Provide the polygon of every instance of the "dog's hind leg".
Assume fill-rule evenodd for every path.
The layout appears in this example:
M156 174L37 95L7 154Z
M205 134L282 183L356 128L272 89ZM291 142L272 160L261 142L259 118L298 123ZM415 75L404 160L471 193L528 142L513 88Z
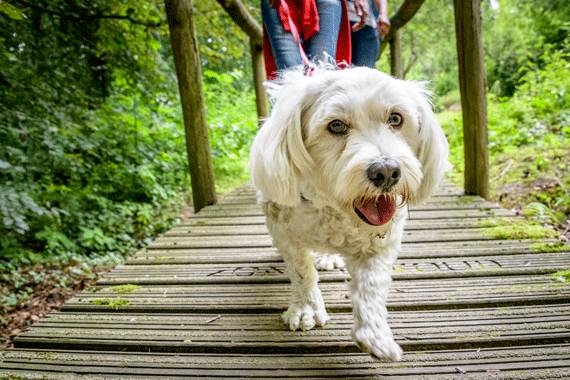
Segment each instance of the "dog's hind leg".
M345 263L343 258L338 254L333 254L317 252L312 252L313 259L316 270L324 270L329 271L327 270L341 269L345 268Z
M391 268L397 253L391 254L377 254L371 257L359 258L347 257L347 267L351 276L351 296L353 308L354 324L352 333L354 341L363 351L379 358L394 361L400 361L403 352L400 347L395 341L387 320L387 314L386 301L391 281Z
M282 318L292 331L299 330L309 330L316 326L323 326L329 319L321 293L318 287L318 274L314 266L312 258L308 249L301 247L288 239L284 236L273 236L275 245L285 260L287 273L290 279L292 287L292 293L290 303L288 309L282 314Z

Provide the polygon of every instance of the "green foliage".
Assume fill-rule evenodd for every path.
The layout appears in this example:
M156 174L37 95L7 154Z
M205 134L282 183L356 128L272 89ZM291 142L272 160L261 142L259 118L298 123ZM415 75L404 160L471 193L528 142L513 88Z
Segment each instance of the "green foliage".
M164 71L169 69L168 57L161 48L161 32L149 29L120 20L84 19L88 14L129 14L131 18L148 22L159 20L163 10L155 5L135 6L135 2L110 3L96 1L88 8L56 1L35 3L34 7L19 9L26 17L1 18L0 91L0 139L5 148L0 153L0 210L2 214L0 252L5 266L24 264L23 258L41 252L44 256L125 252L164 229L173 217L160 210L174 210L181 202L181 191L187 184L183 133L177 121L179 114L174 80L165 80Z
M563 50L556 50L550 46L539 58L541 65L528 62L514 95L504 99L490 93L488 100L489 151L490 153L492 196L502 201L507 206L519 208L525 216L541 223L556 226L563 226L570 215L570 177L568 161L570 154L570 68L570 56ZM451 161L454 166L452 180L462 185L463 169L463 151L461 113L454 111L446 111L439 114L439 119L447 134L450 145Z
M497 8L492 7L490 2L482 2L482 20L485 61L488 85L491 92L500 97L513 95L532 64L540 69L545 66L544 55L548 50L561 51L567 50L567 41L569 28L570 2L564 0L544 1L530 1L500 0ZM432 83L432 90L438 95L443 96L458 89L458 74L453 3L446 0L433 0L424 2L418 12L402 30L402 58L406 79L424 80L429 79ZM383 71L389 72L388 57L389 53L387 48L377 66ZM395 12L401 5L401 1L391 0L389 4L390 13Z
M69 287L80 277L90 278L102 267L109 267L121 261L124 254L148 242L171 225L189 192L185 142L176 80L163 2L114 1L102 0L89 1L39 0L31 1L0 2L0 195L0 279L9 285L0 295L0 304L10 306L0 314L13 311L47 281L51 281L55 289ZM204 77L208 121L218 190L224 191L247 179L247 161L249 145L257 127L251 77L249 49L242 49L247 38L216 2L194 2ZM257 12L258 5L247 1L250 10Z
M517 147L523 145L540 144L546 135L555 134L565 138L570 137L570 77L568 73L570 69L569 55L560 51L547 50L540 59L545 63L543 68L531 63L527 66L527 71L520 80L519 88L512 98L506 99L501 99L491 95L489 105L490 149L494 152L500 152L512 146ZM505 139L492 139L497 134Z
M244 80L242 71L234 70L228 73L221 73L210 70L205 70L203 75L204 79L204 89L207 107L207 113L214 165L218 191L225 192L248 179L248 169L247 165L250 145L257 130L257 122L254 93L241 89L240 83Z

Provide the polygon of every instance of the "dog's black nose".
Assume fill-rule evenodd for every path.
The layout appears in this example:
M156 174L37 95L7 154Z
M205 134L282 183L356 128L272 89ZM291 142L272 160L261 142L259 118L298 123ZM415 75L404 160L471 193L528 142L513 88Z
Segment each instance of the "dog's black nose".
M367 175L370 181L372 181L376 187L383 188L384 191L387 191L395 185L400 181L401 173L400 168L398 162L392 159L382 159L384 160L373 162L367 169Z

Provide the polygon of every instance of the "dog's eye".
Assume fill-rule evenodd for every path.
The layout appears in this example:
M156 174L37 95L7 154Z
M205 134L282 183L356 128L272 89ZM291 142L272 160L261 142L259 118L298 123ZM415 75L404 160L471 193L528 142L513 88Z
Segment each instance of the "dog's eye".
M348 125L342 121L337 119L332 121L327 125L329 129L332 133L337 134L344 134L348 132Z
M394 112L390 114L389 121L390 126L397 129L401 127L403 123L403 118L401 114Z

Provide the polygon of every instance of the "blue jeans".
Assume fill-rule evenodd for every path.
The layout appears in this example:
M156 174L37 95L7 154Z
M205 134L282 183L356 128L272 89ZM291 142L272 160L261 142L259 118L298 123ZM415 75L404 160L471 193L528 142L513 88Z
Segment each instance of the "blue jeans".
M316 0L316 3L319 16L319 31L307 41L301 41L308 58L314 61L325 60L334 62L342 14L342 9L341 0ZM292 34L285 31L279 17L278 10L270 6L269 0L261 0L262 19L268 35L275 62L278 70L283 70L290 67L303 64L299 50L299 47Z
M373 68L378 57L379 51L379 35L377 30L367 25L363 27L363 28L356 32L351 32L352 52L352 64L356 66L364 66Z

